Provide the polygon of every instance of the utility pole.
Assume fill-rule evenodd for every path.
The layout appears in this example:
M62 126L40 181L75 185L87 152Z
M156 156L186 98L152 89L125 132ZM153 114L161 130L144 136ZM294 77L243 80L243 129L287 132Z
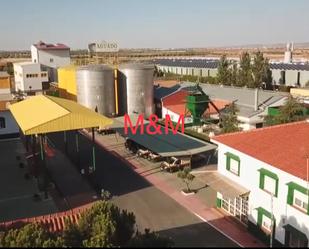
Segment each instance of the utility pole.
M309 155L307 155L306 157L307 161L306 159L307 163L307 192L308 200L307 205L309 205Z
M273 208L273 198L274 194L272 192L271 194L271 226L270 241L270 248L274 247L273 246L273 232L274 224L273 219L274 221Z

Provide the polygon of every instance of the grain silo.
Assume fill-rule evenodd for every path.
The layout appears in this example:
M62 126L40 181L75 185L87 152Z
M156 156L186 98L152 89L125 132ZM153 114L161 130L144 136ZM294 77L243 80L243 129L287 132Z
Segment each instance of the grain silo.
M86 65L78 68L76 73L77 89L77 102L93 110L97 110L101 114L107 116L111 116L115 114L115 93L114 74L114 70L106 65Z
M153 114L154 107L153 96L153 81L154 65L144 64L124 64L119 66L118 81L118 88L119 110L119 114L144 114L146 118Z

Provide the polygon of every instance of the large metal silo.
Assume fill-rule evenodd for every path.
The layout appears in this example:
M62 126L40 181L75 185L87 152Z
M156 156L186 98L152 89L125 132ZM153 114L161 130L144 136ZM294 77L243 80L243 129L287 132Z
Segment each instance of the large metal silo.
M137 64L124 64L119 67L118 76L118 88L119 110L119 114L144 114L146 118L154 113L153 88L153 83L154 65L146 64Z
M76 72L77 92L77 102L93 110L97 110L101 115L111 116L115 114L115 91L114 70L106 65L86 65L78 68Z

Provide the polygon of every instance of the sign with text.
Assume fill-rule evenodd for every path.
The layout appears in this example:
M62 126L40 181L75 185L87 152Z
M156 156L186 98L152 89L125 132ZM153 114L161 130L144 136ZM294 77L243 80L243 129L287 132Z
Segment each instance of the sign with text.
M88 48L90 52L100 52L109 53L118 52L119 50L119 45L115 42L109 42L103 41L99 43L92 43L88 44Z

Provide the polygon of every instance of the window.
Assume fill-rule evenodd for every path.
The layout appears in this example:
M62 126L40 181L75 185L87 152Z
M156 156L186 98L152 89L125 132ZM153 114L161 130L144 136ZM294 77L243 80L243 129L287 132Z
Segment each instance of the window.
M268 211L265 209L261 207L260 207L258 208L257 209L258 214L257 217L257 224L264 232L269 233L272 231L272 225L274 229L275 225L275 219L272 220L272 214Z
M307 196L304 194L298 191L295 191L294 194L294 199L293 204L298 208L299 208L305 212L308 210L308 196Z
M309 214L309 209L308 204L309 194L307 189L296 183L292 182L291 182L287 184L289 189L288 190L287 203L292 206L305 213Z
M257 128L262 128L263 127L263 123L256 123L256 128L259 129Z
M4 117L0 117L0 129L2 129L6 128L5 119Z
M233 173L238 175L238 161L237 161L232 158L230 160L230 171Z
M262 218L262 228L263 228L268 231L271 232L271 224L272 226L271 221L272 220L268 217L264 215Z
M277 175L266 169L262 168L260 170L259 168L260 176L259 188L263 190L268 193L273 194L276 198L278 195L278 189L279 179Z
M240 175L240 158L238 156L234 155L231 153L228 152L225 154L227 158L226 159L226 169L232 173L238 176Z
M52 63L54 61L53 58L50 58L50 62Z

